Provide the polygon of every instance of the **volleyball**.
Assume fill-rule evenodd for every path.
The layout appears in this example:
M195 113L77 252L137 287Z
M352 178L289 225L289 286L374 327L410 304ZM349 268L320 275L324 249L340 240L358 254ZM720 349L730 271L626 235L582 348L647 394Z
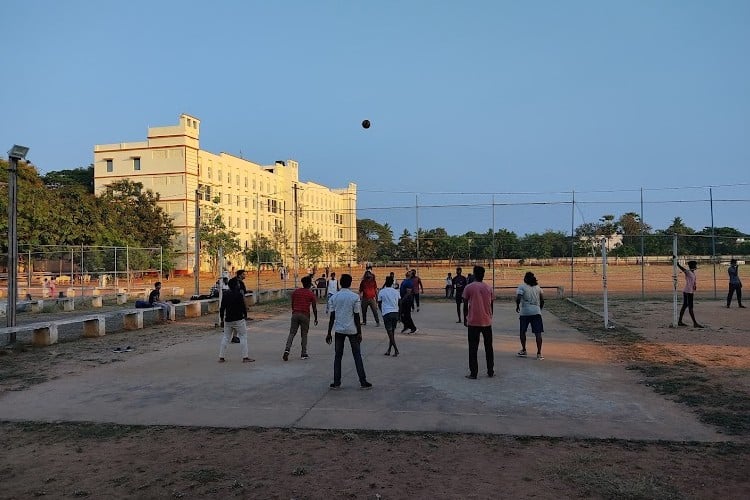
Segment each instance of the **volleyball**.
M362 127L366 129L370 128L370 121L366 119L362 121Z

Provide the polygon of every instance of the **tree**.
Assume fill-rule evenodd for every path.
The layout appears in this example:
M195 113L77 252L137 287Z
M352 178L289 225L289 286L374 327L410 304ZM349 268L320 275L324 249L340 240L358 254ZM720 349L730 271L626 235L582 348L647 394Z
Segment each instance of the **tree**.
M318 232L310 228L304 228L299 235L300 254L300 258L303 259L308 266L315 266L319 263L323 253L323 246L320 235Z
M83 188L90 194L94 194L94 167L91 163L88 167L80 167L70 170L53 171L49 172L41 178L46 186L56 187L67 186L78 186Z
M199 234L201 246L200 252L203 257L208 257L210 263L212 268L217 275L220 270L218 268L218 252L221 247L224 256L228 256L240 254L242 249L237 235L239 234L227 228L224 222L220 211L215 206L210 208L208 214L201 213Z
M279 252L275 247L273 242L268 237L260 235L256 232L255 239L252 245L244 250L243 253L245 265L251 264L255 266L265 263L275 263L281 261L281 256Z

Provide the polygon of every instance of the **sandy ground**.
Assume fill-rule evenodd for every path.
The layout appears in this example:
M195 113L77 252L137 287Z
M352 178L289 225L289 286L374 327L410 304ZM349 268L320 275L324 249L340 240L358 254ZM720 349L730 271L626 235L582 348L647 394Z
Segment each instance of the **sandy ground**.
M1 422L0 427L0 499L43 497L140 498L535 498L587 497L594 498L747 498L750 493L750 454L746 436L734 436L730 442L702 444L698 443L546 438L515 436L241 428L227 429ZM612 320L644 336L649 341L638 347L639 356L674 363L694 362L705 372L749 394L748 325L750 310L724 309L719 301L697 300L696 316L707 328L670 328L672 310L670 301L624 299L608 304ZM63 343L43 349L3 350L0 359L0 391L21 390L39 382L91 370L103 364L125 362L101 347L113 339L104 337ZM162 350L183 340L180 324L164 324L117 336L120 343L138 345L140 350ZM251 312L256 321L263 321L279 311L268 304ZM585 306L601 311L601 301L586 298Z

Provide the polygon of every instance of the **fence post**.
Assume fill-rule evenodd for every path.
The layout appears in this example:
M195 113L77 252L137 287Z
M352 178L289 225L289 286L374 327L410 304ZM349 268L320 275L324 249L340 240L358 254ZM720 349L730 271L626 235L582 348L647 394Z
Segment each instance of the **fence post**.
M602 237L601 243L602 265L602 275L603 297L603 305L604 325L605 329L610 328L610 325L608 313L608 297L607 274L607 247L606 249L607 239Z
M677 272L677 253L678 249L677 240L677 236L676 233L673 237L672 262L673 268L672 276L673 278L673 314L672 327L676 328L678 323L677 302L678 275Z

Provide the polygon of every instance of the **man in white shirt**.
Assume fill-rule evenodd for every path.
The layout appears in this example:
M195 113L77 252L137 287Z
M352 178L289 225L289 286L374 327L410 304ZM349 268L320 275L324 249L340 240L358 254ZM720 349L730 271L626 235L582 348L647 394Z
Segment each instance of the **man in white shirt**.
M361 389L370 389L373 385L367 381L360 350L362 338L360 318L361 302L359 295L351 290L352 276L348 274L342 274L340 281L341 289L330 298L328 306L330 316L326 343L330 345L332 341L332 330L335 330L334 382L330 384L330 389L339 389L341 384L341 365L345 340L349 340L360 383Z
M378 305L380 309L384 324L389 340L388 350L384 353L387 357L391 355L391 346L394 350L393 356L399 356L399 351L395 342L395 331L399 318L399 305L400 295L399 291L392 287L394 280L392 276L388 276L385 281L385 285L378 293Z

